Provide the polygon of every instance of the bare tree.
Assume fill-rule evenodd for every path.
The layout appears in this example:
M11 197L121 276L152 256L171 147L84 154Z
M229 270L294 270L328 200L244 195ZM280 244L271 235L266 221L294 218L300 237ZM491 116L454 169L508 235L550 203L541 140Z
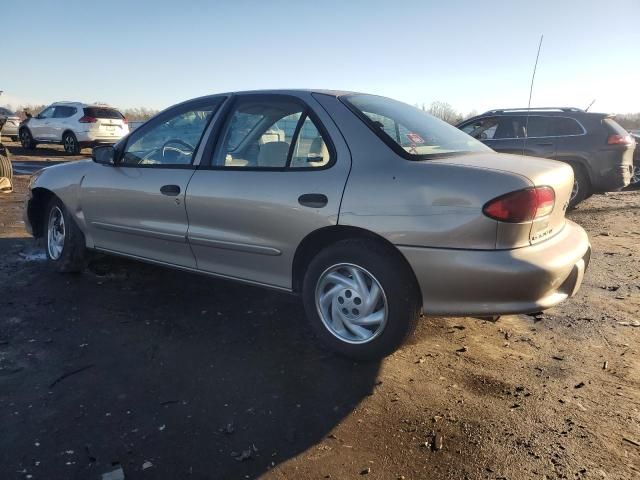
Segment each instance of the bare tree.
M458 112L449 104L445 102L436 101L432 102L427 111L431 114L450 124L455 124L462 120L462 115Z

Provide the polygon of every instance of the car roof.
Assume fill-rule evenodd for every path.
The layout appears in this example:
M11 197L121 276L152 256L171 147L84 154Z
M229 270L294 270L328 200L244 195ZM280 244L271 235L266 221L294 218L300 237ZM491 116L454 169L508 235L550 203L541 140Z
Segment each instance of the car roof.
M533 116L550 116L567 117L581 119L588 117L593 118L598 118L613 117L613 115L595 112L590 112L574 107L555 107L533 108L530 109L526 108L492 109L464 120L457 125L461 125L484 118L489 116L494 117L524 116L528 115Z
M68 101L57 101L59 102L54 102L49 106L72 106L85 108L86 107L97 108L101 108L116 109L112 105L104 104L100 103L90 104L82 102Z

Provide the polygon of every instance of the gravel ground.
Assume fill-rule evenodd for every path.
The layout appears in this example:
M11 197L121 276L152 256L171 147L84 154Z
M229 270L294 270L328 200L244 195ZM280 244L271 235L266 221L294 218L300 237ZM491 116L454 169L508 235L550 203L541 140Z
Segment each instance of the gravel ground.
M640 479L640 191L594 196L568 215L588 230L594 253L582 290L572 299L538 317L507 316L494 323L467 318L424 318L410 343L380 363L353 363L320 350L312 337L296 297L131 262L99 256L82 275L62 275L52 272L42 260L42 250L28 237L20 220L28 176L18 175L14 193L0 196L0 479L100 479L108 472L131 479L354 478L393 479ZM65 161L56 146L28 157L12 144L18 162Z

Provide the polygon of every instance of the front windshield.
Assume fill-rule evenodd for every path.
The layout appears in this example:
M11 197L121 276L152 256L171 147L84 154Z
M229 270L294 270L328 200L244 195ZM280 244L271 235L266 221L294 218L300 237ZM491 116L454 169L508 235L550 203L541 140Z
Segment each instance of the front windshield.
M434 156L473 152L488 152L490 148L453 126L419 109L404 103L387 98L373 95L356 94L341 98L355 109L371 128L388 144L408 158L417 160Z

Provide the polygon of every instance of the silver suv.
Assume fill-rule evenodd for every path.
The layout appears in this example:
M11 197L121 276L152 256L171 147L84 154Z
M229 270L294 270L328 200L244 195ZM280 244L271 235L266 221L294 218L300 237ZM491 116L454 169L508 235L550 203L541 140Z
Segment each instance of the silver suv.
M28 149L34 149L39 143L49 143L62 144L66 153L72 155L78 154L83 147L92 147L99 144L114 144L129 133L128 123L123 114L116 109L107 105L99 104L92 105L76 102L56 102L47 107L35 117L30 117L20 125L19 135L22 146Z

